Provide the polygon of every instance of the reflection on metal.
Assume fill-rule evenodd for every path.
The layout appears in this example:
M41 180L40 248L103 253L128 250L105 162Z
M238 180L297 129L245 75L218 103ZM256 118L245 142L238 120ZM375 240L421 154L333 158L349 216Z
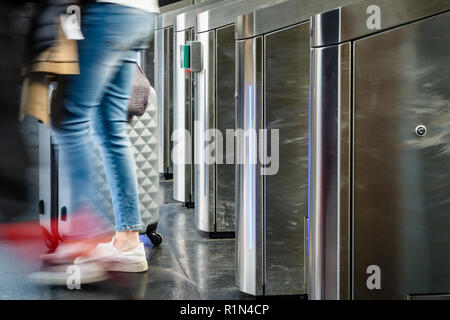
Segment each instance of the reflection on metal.
M174 199L192 206L194 202L194 163L193 146L194 132L193 128L194 78L191 72L181 67L180 63L181 59L180 51L180 47L185 45L190 41L195 41L195 36L194 29L196 15L211 8L221 6L225 2L217 1L209 1L197 5L186 11L175 16L174 21L174 61L173 66L174 88L173 97L174 101L173 124L174 135L172 139L174 143L173 150L173 163Z
M199 33L210 31L216 29L233 24L235 24L236 20L238 17L254 10L257 10L265 7L272 6L287 0L232 0L226 5L203 12L197 15L196 32Z
M187 5L187 2L193 1L182 1L161 8L161 13L156 19L155 44L155 68L155 88L158 98L159 145L159 172L169 176L173 171L173 165L171 157L171 153L173 149L173 144L171 138L173 131L173 62L173 54L174 50L173 43L173 27L174 19L177 15L187 11L224 0L211 0L197 5Z
M306 293L306 275L308 203L308 125L310 50L310 28L309 17L330 5L330 1L310 1L298 0L285 2L249 13L238 18L236 27L237 41L237 129L258 129L279 130L279 169L277 174L262 176L260 171L269 172L260 165L261 159L257 159L257 165L238 164L236 172L236 235L237 257L236 283L239 290L255 295L280 295L293 294L300 295ZM256 142L252 136L245 136L237 139L237 157L254 161L261 141ZM268 154L276 148L269 142L266 148Z
M174 52L174 97L174 111L173 115L174 127L174 133L172 137L174 144L173 154L174 168L173 184L174 199L182 202L189 203L193 202L192 195L192 184L191 180L192 172L192 149L191 151L192 140L191 136L192 126L191 109L190 109L192 98L192 74L180 67L181 55L180 47L193 38L191 29L187 31L179 32L174 33L174 41L175 45Z
M183 12L192 8L192 6L189 6L161 14L157 17L156 24L156 28L154 41L155 45L155 68L155 89L157 93L158 101L159 148L159 172L167 175L172 173L173 167L171 156L171 152L173 148L171 137L173 130L173 38L173 20L175 15Z
M349 201L350 193L348 186L350 175L350 162L349 158L350 138L349 126L350 122L350 84L351 78L349 61L351 54L349 43L325 48L312 51L311 63L312 67L311 75L318 79L311 82L311 131L310 206L310 259L308 269L309 279L315 279L315 282L308 282L309 298L321 297L327 299L339 298L343 299L348 298L349 290L347 284L350 278L349 244L350 240L349 234L350 228L348 215L339 216L339 212L348 211L350 207ZM331 111L322 106L323 101L336 105L343 105L339 112L335 110ZM317 150L328 150L330 158L326 158ZM326 233L316 231L326 224ZM327 256L327 268L323 264L323 258ZM340 244L342 244L342 252L338 253ZM330 135L335 139L326 139ZM340 178L334 176L339 172ZM327 294L323 293L326 287ZM338 293L339 282L341 286ZM340 268L339 277L337 273Z
M155 35L155 89L157 93L158 101L159 144L159 152L160 156L159 161L159 173L169 174L172 170L172 165L170 155L172 148L172 143L170 139L172 131L172 119L171 115L173 111L173 102L172 98L173 86L173 82L172 73L170 72L173 61L173 36L172 27L164 29L156 30Z
M254 229L253 222L255 213L254 210L255 206L254 191L253 180L254 182L254 174L255 174L253 166L254 159L253 158L255 153L257 141L253 141L254 136L251 133L248 137L248 143L247 147L245 151L248 156L248 163L247 167L248 177L248 185L247 189L249 190L248 196L249 196L248 206L248 210L244 210L249 213L248 221L249 227L249 235L248 239L249 243L249 249L252 250L253 249L254 235ZM253 117L254 113L253 102L254 99L253 94L252 85L249 85L248 90L248 125L247 127L250 132L255 129L253 122Z
M447 40L450 29L450 2L434 0L428 1L401 0L393 1L371 0L344 7L315 16L312 21L312 42L316 47L312 49L311 106L311 158L310 243L308 292L311 299L412 299L450 292L450 277L446 271L450 268L448 253L450 218L450 203L448 197L450 190L450 94L448 88L450 71L448 61L450 47ZM366 27L367 8L369 4L379 6L382 12L381 29L376 33Z
M236 283L239 290L255 295L263 295L264 269L263 257L264 247L263 242L264 234L263 225L264 218L262 213L264 205L263 192L263 176L259 175L260 169L260 164L251 164L249 160L253 155L256 146L251 143L251 134L236 141L236 156L239 161L236 165L236 240L237 244L236 251ZM237 129L241 129L245 132L252 128L258 129L263 127L263 97L262 86L263 80L262 76L263 64L263 38L257 38L237 42L237 69L238 71L236 84L238 93L236 120Z
M260 9L238 17L236 21L240 27L237 30L236 38L241 39L250 38L269 33L273 31L291 26L303 21L309 20L311 14L314 14L322 12L347 4L356 2L360 0L318 0L314 1L308 0L292 0L273 5L264 9ZM209 23L215 23L210 21Z
M334 9L317 15L312 18L312 46L323 46L341 43L363 37L407 23L428 17L443 11L448 10L448 0L429 0L425 1L409 0L378 0L374 1L358 1L352 4ZM381 29L369 29L367 24L369 16L367 12L368 7L376 5L380 8L381 16Z
M239 15L244 14L254 9L281 2L282 0L242 0L208 10L197 15L196 38L201 44L202 53L198 56L203 60L203 65L200 71L194 75L196 83L195 90L194 118L197 122L194 145L195 153L200 161L195 167L195 193L196 225L199 230L207 232L227 233L235 231L235 180L234 153L226 152L227 143L234 143L234 138L226 140L227 130L235 130L235 50L235 20ZM212 143L216 154L223 154L223 158L217 159L215 163L203 163ZM204 134L217 128L222 135L223 139L216 137L214 141L209 141L210 137Z

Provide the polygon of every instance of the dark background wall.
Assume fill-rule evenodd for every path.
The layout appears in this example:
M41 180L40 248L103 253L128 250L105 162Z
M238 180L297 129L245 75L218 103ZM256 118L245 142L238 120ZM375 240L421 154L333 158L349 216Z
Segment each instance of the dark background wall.
M163 6L171 4L177 2L182 1L180 0L159 0L159 3L160 7Z

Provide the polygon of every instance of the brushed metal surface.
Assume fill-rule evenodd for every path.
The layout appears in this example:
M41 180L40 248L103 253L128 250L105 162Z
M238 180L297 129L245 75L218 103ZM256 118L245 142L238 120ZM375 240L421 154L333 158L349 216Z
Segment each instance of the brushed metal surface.
M186 5L186 1L169 6L165 9L168 12L163 12L157 16L156 22L155 41L155 87L158 97L159 131L159 151L160 156L159 161L159 173L173 173L173 168L172 157L171 153L173 149L172 135L173 131L173 121L174 77L174 62L173 60L174 48L173 27L174 19L177 15L190 10L207 6L224 0L209 0L209 1L193 5Z
M173 130L173 42L173 27L167 28L155 31L155 89L157 93L158 105L158 113L159 141L158 145L159 151L159 173L172 173L173 167L171 156L171 152L173 148L171 137Z
M174 9L164 12L162 12L166 10L161 10L161 14L157 16L156 23L156 30L175 26L174 25L174 21L177 15L179 15L185 12L197 9L208 6L224 1L230 1L228 0L209 0L203 2L191 5L184 5L178 8Z
M174 19L177 15L189 10L191 10L195 7L192 5L184 7L183 7L163 13L159 14L156 19L156 27L155 25L156 30L164 29L166 28L173 27L174 23Z
M450 292L450 259L448 252L450 241L450 111L450 46L447 38L450 33L450 12L442 14L383 33L356 41L354 46L354 299L406 299L409 294L441 294ZM379 265L381 270L381 290L368 290L366 283L367 275L366 270L369 265ZM427 134L421 138L415 134L415 127L421 124L427 127Z
M265 84L265 110L264 119L269 130L280 127L280 176L265 176L263 188L265 211L264 276L265 294L301 294L307 291L305 264L307 255L305 221L307 221L308 183L308 114L310 57L309 52L310 38L309 17L327 7L331 8L337 4L326 1L291 1L254 11L237 19L237 39L244 38L240 43L252 40L254 36L265 35L266 61L264 78ZM341 236L337 229L341 228L349 233L349 213L342 218L339 211L328 210L326 232L322 232L323 220L311 222L311 229L317 224L320 228L319 239L310 240L321 250L317 256L321 258L324 251L328 254L326 266L322 260L310 259L313 273L318 275L320 285L327 283L327 297L349 295L347 285L347 291L338 284L349 277L350 264L348 246L349 236ZM346 94L336 93L338 99L346 100L348 109L350 94L350 46L343 48L337 48L332 55L336 61L344 56L345 62L338 65L334 75L348 82L342 86L347 89ZM335 136L343 140L336 145L344 148L350 145L348 118L347 127L343 126ZM350 161L347 159L342 168L329 164L331 171L335 168L350 174ZM327 114L327 120L331 120L335 117L349 118L350 112ZM298 111L302 120L295 121L295 115L288 112ZM254 71L238 62L246 74ZM237 169L237 179L242 179L243 170ZM322 188L333 189L332 181ZM347 178L347 193L340 191L344 196L350 193ZM340 250L339 245L342 241L345 245L345 250ZM300 106L298 110L288 108L294 105ZM333 132L333 125L325 129ZM338 266L343 269L341 273L337 273ZM335 206L342 205L337 199ZM348 208L349 202L341 203ZM236 232L241 233L239 224ZM242 100L240 90L238 100ZM339 3L348 3L353 1L343 1ZM241 181L237 180L239 190ZM240 214L238 206L235 213ZM237 117L242 117L238 110ZM243 53L242 61L246 58ZM297 144L295 149L291 146ZM297 191L298 198L294 196ZM245 53L251 55L250 51Z
M350 221L350 160L349 151L351 140L350 132L351 82L351 46L349 42L339 45L322 48L316 48L311 51L311 83L310 154L310 206L309 213L310 227L308 274L308 297L315 300L328 299L348 299L350 294L349 290L350 256L350 239L349 235Z
M281 1L269 0L243 0L237 2L212 8L197 15L197 38L202 44L202 51L204 63L203 70L195 75L197 79L195 108L196 120L200 119L199 133L203 135L196 139L194 145L196 155L202 160L209 145L205 141L204 134L206 130L218 129L225 139L227 130L235 130L235 102L234 98L235 88L235 26L234 21L237 16L255 8ZM196 202L196 220L198 228L203 231L212 232L235 232L235 169L233 164L234 160L234 154L226 154L226 143L224 139L222 154L226 157L232 157L228 160L222 159L224 163L214 165L202 164L196 166L196 198L201 203ZM208 29L207 36L202 35Z
M174 49L175 53L174 66L174 131L182 135L174 138L179 142L176 147L174 142L174 167L173 171L174 191L174 200L192 204L195 200L195 173L193 148L194 140L194 111L195 91L194 76L189 72L180 66L181 57L180 54L180 46L188 43L186 42L195 40L195 16L200 13L213 7L222 6L225 0L217 1L213 0L196 5L193 9L178 15L174 18ZM189 134L190 138L185 134L179 133L179 130L186 130Z
M260 174L261 166L256 162L257 150L257 144L256 137L248 136L236 140L236 156L239 162L236 167L236 285L239 290L254 295L262 295L264 282L264 255L263 251L264 229L264 199L263 178ZM263 71L264 67L263 54L263 37L236 42L236 91L240 93L237 98L236 111L236 128L245 131L252 129L260 129L263 125Z
M352 222L350 213L352 209L351 197L352 197L351 183L352 175L352 161L351 157L352 151L352 115L350 106L352 99L352 68L351 64L352 58L351 45L342 44L339 48L339 102L340 106L339 111L339 169L339 178L338 183L339 193L338 202L339 213L337 217L338 221L338 261L337 263L339 272L337 276L338 286L338 297L342 300L349 300L352 296L352 290L351 286L352 282L351 274L352 270L352 234Z
M192 87L192 75L180 67L180 46L186 44L187 41L193 40L192 36L193 30L178 32L174 33L174 59L173 63L174 79L174 88L173 97L174 103L173 112L174 132L172 138L174 144L172 153L173 165L173 182L174 186L173 193L174 199L181 202L189 202L193 201L191 192L192 184L191 178L192 162L192 119L191 115Z
M375 35L370 35L354 42L354 47L350 42L312 50L311 108L310 241L309 281L308 285L309 297L313 299L408 299L413 296L446 294L450 290L449 259L446 253L450 239L447 231L450 226L450 203L448 195L450 188L450 141L449 74L448 59L450 48L446 38L449 31L449 12L440 14ZM379 266L381 274L381 288L368 289L369 266ZM415 131L420 124L427 128L425 136L417 135ZM353 92L353 104L350 103L349 92ZM349 173L350 162L354 172ZM349 79L349 69L354 79Z
M450 1L446 0L429 0L425 1L409 0L366 0L357 2L325 12L322 12L311 18L312 34L312 46L323 46L335 44L363 37L375 33L384 31L390 28L434 15L445 11L450 10ZM367 21L370 15L367 12L368 7L375 5L380 8L380 29L369 29L367 26Z
M219 28L229 25L234 24L237 17L244 14L257 9L282 2L287 0L239 0L239 1L230 3L230 5L226 5L218 8L213 8L197 15L196 30L197 33L207 32L208 31Z
M216 90L216 117L215 126L226 138L226 130L230 129L235 131L236 123L235 100L235 82L236 76L235 69L236 59L235 55L236 49L234 37L235 35L235 30L234 25L216 30L217 37L216 60L217 58L216 70L217 70L215 82ZM226 164L231 162L234 163L234 155L226 153L226 141L223 142L223 164L216 164L216 193L215 220L217 232L235 232L235 168L234 164Z
M265 180L265 295L306 294L305 263L305 254L306 250L304 221L308 214L308 117L310 52L309 41L309 23L304 23L299 25L270 34L265 37L265 128L269 130L279 129L279 172L274 175L267 175ZM268 146L268 156L273 155L275 149L269 141Z
M248 13L238 17L236 21L236 39L243 39L257 36L309 20L310 16L328 10L336 8L338 6L359 1L357 0L313 0L289 0L257 10Z
M216 175L215 164L207 162L209 155L206 154L208 145L214 145L216 144L205 137L208 129L215 128L216 110L215 106L216 58L215 52L216 36L215 30L208 33L197 34L197 39L202 45L203 70L195 74L196 80L196 97L194 114L194 118L196 122L194 146L194 153L196 158L195 165L195 223L197 228L202 231L211 232L215 231Z
M196 27L196 19L197 15L205 11L209 10L213 8L218 8L226 6L236 2L241 1L242 0L210 0L196 5L192 8L175 16L173 24L174 24L174 28L175 32L179 32L194 28Z

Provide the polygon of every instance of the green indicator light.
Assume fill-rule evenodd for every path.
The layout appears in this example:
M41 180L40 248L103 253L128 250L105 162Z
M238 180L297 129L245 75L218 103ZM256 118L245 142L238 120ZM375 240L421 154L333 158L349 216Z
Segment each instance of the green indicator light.
M190 68L190 46L186 45L182 45L180 46L181 52L181 68L188 69Z

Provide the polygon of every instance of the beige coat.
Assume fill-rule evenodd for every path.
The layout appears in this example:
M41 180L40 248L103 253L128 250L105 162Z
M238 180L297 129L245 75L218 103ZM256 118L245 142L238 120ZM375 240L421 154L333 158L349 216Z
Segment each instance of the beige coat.
M79 74L78 56L77 45L76 41L66 39L62 29L60 29L57 44L38 55L30 64L23 68L22 75L24 78L22 87L20 111L19 114L19 120L22 122L27 114L35 117L40 120L48 126L50 125L50 108L49 85L50 81L56 81L59 75L68 75Z

